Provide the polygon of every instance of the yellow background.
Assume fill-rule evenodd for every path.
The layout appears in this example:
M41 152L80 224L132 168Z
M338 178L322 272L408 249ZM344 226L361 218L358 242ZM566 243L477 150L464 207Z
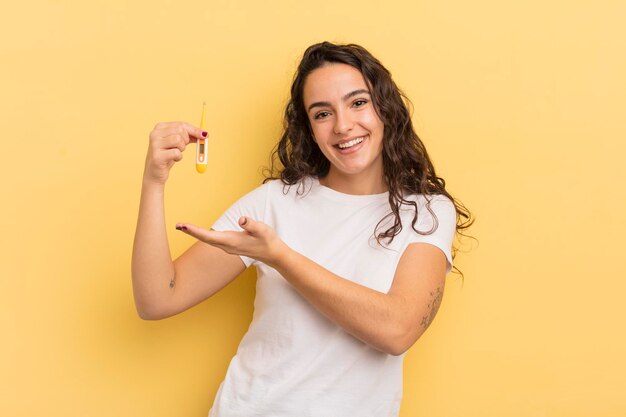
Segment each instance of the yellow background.
M280 132L282 112L295 66L307 45L323 40L360 43L380 58L415 104L414 123L449 191L466 204L478 220L470 232L481 244L468 241L456 260L466 282L450 274L442 308L432 327L407 354L402 417L511 416L620 416L626 414L625 264L624 249L626 106L626 4L622 1L500 1L492 0L295 2L291 1L109 1L72 2L28 1L3 3L0 21L1 213L0 416L205 416L252 314L255 275L249 270L217 296L178 316L158 322L140 321L133 306L130 261L148 133L158 121L184 120L198 124L202 100L207 100L211 163L206 174L195 174L191 152L172 170L166 196L167 222L173 256L194 242L173 229L178 220L208 226L237 198L261 182L260 170Z

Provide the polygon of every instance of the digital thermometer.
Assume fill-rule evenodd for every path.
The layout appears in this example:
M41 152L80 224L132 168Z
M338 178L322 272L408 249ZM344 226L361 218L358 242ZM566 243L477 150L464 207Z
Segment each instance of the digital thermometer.
M196 145L196 169L198 173L204 173L207 167L208 147L207 138L198 138ZM201 116L200 129L204 131L205 129L205 112L206 102L203 102L202 114Z

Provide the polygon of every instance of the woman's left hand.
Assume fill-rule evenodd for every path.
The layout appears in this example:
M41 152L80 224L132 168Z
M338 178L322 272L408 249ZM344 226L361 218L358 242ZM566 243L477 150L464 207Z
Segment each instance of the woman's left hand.
M180 223L176 225L176 229L180 230L206 243L219 248L230 254L241 255L256 259L274 268L282 253L283 254L290 248L282 241L271 227L261 222L252 219L248 217L240 217L239 224L243 230L242 232L232 231L225 231L221 232L217 231L204 229L188 223Z

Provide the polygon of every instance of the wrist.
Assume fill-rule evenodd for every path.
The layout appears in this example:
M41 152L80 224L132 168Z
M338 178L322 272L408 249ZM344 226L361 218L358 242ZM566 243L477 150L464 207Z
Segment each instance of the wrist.
M281 240L281 244L277 252L278 255L274 257L273 265L270 266L280 272L290 267L288 266L293 264L293 263L299 255L299 253L292 249Z
M159 181L146 176L145 175L142 182L142 186L143 190L148 191L163 191L165 187L165 182Z

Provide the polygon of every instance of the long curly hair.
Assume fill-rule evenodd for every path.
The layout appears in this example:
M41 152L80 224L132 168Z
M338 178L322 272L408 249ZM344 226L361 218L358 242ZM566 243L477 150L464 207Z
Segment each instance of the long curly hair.
M443 194L455 204L457 221L456 233L463 235L462 231L475 223L469 211L445 189L445 180L437 175L423 143L413 129L409 108L411 102L396 85L387 69L363 47L355 44L340 45L322 41L307 48L295 74L291 89L291 96L284 113L284 131L280 140L272 151L269 170L266 170L264 183L270 180L279 179L287 186L293 185L310 176L322 178L329 173L330 163L320 150L313 138L310 122L304 105L303 90L307 76L316 69L331 63L340 63L349 65L360 71L369 87L375 110L384 124L383 145L383 162L384 178L388 187L391 212L377 223L375 230L376 241L382 245L381 240L387 239L390 244L403 228L400 216L401 205L413 206L415 213L410 226L420 235L432 234L438 227L436 216L430 207L431 195ZM428 202L426 206L435 219L433 227L428 233L417 230L418 208L416 202L405 199L406 194L423 194ZM381 224L393 216L393 225L384 231L379 231ZM453 260L459 248L453 245L452 252Z

